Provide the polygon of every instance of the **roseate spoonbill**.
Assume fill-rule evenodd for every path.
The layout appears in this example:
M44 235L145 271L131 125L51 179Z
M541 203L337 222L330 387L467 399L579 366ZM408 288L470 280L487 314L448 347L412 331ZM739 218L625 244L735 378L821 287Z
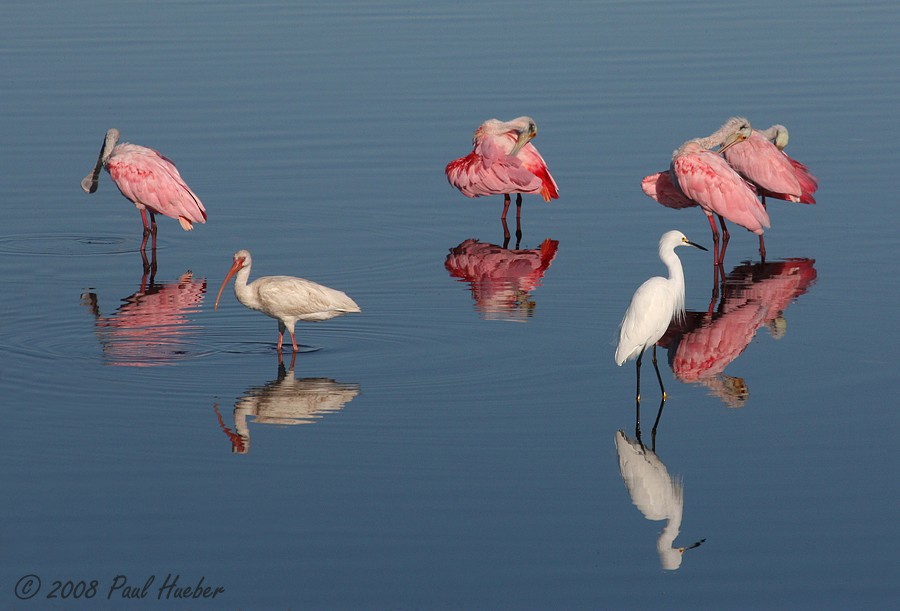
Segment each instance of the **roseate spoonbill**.
M708 137L689 140L683 144L674 152L670 167L673 182L677 185L682 194L699 205L707 215L713 235L716 265L722 264L729 237L725 219L737 223L759 236L761 256L765 257L763 230L770 226L768 214L757 199L752 187L732 169L720 154L735 144L749 137L752 132L749 122L739 117L732 117L718 130ZM712 214L718 215L723 234L722 252L718 252L719 236ZM709 149L720 145L717 154Z
M342 292L305 279L288 276L268 276L259 278L248 284L252 261L249 251L240 250L233 254L233 263L218 292L214 307L216 311L223 291L230 279L236 274L234 292L239 302L249 309L256 310L278 320L278 332L277 349L281 353L285 328L289 331L294 353L299 351L295 336L295 325L298 320L313 322L323 321L348 313L361 312L359 306L348 296Z
M783 152L789 138L786 127L776 124L763 131L754 130L746 140L736 143L723 152L725 159L741 176L755 185L765 207L765 196L787 201L814 204L815 200L812 195L817 188L817 181L804 165L793 160Z
M504 194L504 206L501 218L505 220L511 201L510 193L516 193L517 220L521 215L522 193L540 193L546 202L559 197L557 184L551 175L544 160L530 141L537 133L536 123L530 117L522 116L507 122L491 119L484 122L475 132L473 138L473 151L466 156L450 162L446 167L445 172L450 183L468 197L475 197Z
M133 203L140 212L144 228L141 250L145 249L148 235L152 235L152 249L156 247L156 214L161 214L178 220L185 232L193 229L193 223L206 223L207 216L204 206L182 178L172 161L152 149L129 143L118 143L120 132L113 127L107 131L95 168L81 182L82 189L89 194L97 191L100 169L105 168L122 194Z
M661 390L663 403L667 397L657 365L656 343L665 333L672 319L684 315L685 288L683 270L680 260L674 251L677 246L689 245L704 250L708 249L692 242L680 231L673 230L666 233L660 238L658 251L659 257L668 268L669 278L653 277L644 282L636 291L621 323L618 343L615 355L615 363L620 366L628 360L636 358L637 391L636 402L640 404L640 368L644 351L651 346L653 347L653 364Z
M645 447L638 437L637 441L629 438L620 429L614 437L618 456L620 473L633 503L647 519L653 521L666 520L666 525L657 538L657 550L662 568L666 570L677 570L681 565L684 552L700 546L706 539L702 539L689 546L683 547L673 547L674 540L678 537L683 516L683 485L680 478L673 478L655 452Z

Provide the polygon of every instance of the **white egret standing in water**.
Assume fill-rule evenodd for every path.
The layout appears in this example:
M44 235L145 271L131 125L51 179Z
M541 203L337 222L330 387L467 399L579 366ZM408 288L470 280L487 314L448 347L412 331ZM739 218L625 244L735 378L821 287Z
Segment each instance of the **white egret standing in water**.
M656 343L665 333L674 316L684 316L685 288L683 270L680 260L673 250L677 247L687 245L703 250L707 249L692 242L680 231L672 230L662 236L659 243L659 257L666 264L669 274L668 278L653 277L644 282L636 291L621 323L618 343L615 355L615 363L620 366L628 360L637 359L636 366L637 380L636 403L640 404L640 370L643 353L648 347L653 346L653 363L664 401L666 400L666 394L657 365Z

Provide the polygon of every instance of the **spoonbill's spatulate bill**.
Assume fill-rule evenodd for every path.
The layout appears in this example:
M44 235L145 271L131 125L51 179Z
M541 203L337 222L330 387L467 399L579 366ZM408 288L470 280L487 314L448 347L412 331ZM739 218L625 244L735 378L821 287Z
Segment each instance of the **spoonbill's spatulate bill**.
M297 321L317 322L326 320L349 313L360 312L360 307L348 296L342 292L305 279L289 276L271 276L261 277L248 284L252 261L249 251L241 250L233 254L233 263L218 292L214 308L217 309L223 290L231 278L236 275L234 289L238 301L248 308L259 311L278 320L278 331L277 350L281 353L285 328L289 331L294 353L299 352L295 336L295 325Z
M99 174L102 168L106 169L122 194L134 204L141 214L144 230L141 251L145 249L148 236L152 235L154 250L156 245L156 214L161 214L178 220L185 232L193 229L193 223L206 223L207 215L203 204L181 177L177 168L171 161L153 149L129 143L118 143L120 132L114 128L107 131L95 168L80 183L86 193L94 193L98 187Z
M559 197L557 184L551 175L543 158L531 142L537 133L536 123L530 117L524 116L505 122L494 119L487 120L475 131L473 139L473 151L466 156L450 162L446 167L445 172L450 183L468 197L475 197L504 194L504 207L501 218L505 220L511 201L510 194L517 193L517 219L521 214L522 194L539 193L546 202Z

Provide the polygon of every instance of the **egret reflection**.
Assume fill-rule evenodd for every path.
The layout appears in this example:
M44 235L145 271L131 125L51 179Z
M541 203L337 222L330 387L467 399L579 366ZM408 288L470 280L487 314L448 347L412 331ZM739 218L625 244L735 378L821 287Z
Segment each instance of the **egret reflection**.
M793 301L806 292L816 279L815 260L799 258L773 262L740 264L716 286L707 311L688 311L683 321L672 323L659 345L668 349L668 361L676 378L682 382L703 384L729 407L742 407L749 398L749 390L743 378L728 375L723 372L749 345L760 327L767 327L774 340L780 339L786 334L787 324L784 312Z
M250 449L250 423L286 426L314 423L325 415L339 411L360 393L359 385L354 383L342 383L326 378L315 377L296 379L294 370L296 353L291 358L290 368L286 369L280 355L277 378L261 386L249 388L235 404L233 412L233 427L227 426L218 406L214 406L220 427L230 439L233 453L246 454Z
M206 290L206 278L195 279L191 271L187 271L173 282L157 282L155 256L152 265L145 264L138 290L121 300L122 304L111 315L103 315L96 292L86 292L81 295L82 304L88 307L95 317L95 332L99 340L106 364L121 366L154 366L167 364L185 357L188 353L188 344L200 328L192 322L190 315L198 311Z
M475 302L475 308L484 319L517 321L522 322L533 316L536 304L530 293L541 285L541 280L555 257L558 249L558 240L545 239L537 249L511 249L473 239L467 239L450 250L445 262L445 267L452 277L468 283Z
M649 521L667 521L657 539L657 550L662 568L666 570L677 570L681 566L684 552L700 546L706 539L702 539L688 546L676 547L674 543L679 534L683 517L684 501L684 490L681 478L671 476L666 467L654 450L644 446L639 437L632 439L620 430L615 433L615 443L617 451L620 474L633 503Z

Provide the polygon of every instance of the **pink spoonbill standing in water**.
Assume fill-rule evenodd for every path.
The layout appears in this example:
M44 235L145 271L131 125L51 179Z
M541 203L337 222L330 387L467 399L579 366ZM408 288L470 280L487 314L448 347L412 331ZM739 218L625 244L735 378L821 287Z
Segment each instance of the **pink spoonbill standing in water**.
M731 118L718 130L708 137L689 140L680 146L673 154L668 176L658 173L643 178L642 186L646 194L665 206L673 208L684 208L693 204L699 206L708 217L713 236L715 265L722 265L729 237L725 219L744 227L759 236L760 254L765 257L763 230L770 227L770 221L766 210L758 200L752 187L730 167L720 153L750 136L752 129L745 118ZM719 248L719 232L713 218L714 213L718 217L724 235L721 252ZM716 153L710 149L720 147Z
M305 279L289 276L271 276L261 277L248 284L252 261L249 251L241 250L233 254L233 263L218 292L214 307L216 311L225 287L231 278L236 275L234 291L239 302L250 309L259 311L278 321L277 351L282 352L283 336L285 330L289 331L294 354L299 350L295 335L295 325L297 321L319 322L349 313L361 312L360 308L351 298L341 291L330 288Z
M557 184L551 175L543 158L531 142L537 133L536 123L530 117L524 116L505 122L489 118L474 132L472 153L450 162L445 170L449 183L470 198L504 194L504 206L501 219L505 221L512 193L516 193L517 219L521 216L522 194L540 194L546 202L559 197Z
M178 220L185 232L193 229L193 223L205 223L207 218L206 210L200 200L188 186L171 160L152 149L129 143L118 143L120 132L114 128L107 131L95 168L80 183L86 193L94 193L97 189L100 170L105 168L122 194L133 203L140 212L144 228L141 250L144 251L148 237L152 235L152 249L156 249L156 214L161 214Z

